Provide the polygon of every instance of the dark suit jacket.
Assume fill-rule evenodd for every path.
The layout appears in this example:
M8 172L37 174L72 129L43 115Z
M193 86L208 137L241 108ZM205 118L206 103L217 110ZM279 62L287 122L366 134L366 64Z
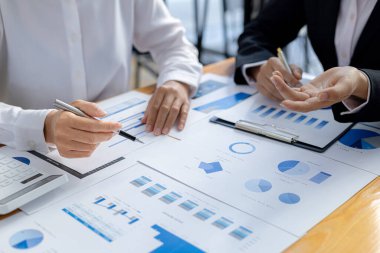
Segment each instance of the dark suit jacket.
M337 21L340 5L340 0L271 0L258 17L247 25L239 39L239 48L236 63L235 81L238 83L246 83L241 70L243 65L268 59L276 55L276 51L277 47L283 47L296 38L300 29L305 25L307 25L309 37L312 45L324 68L325 69L336 67L338 63L334 40ZM359 39L351 60L350 66L358 68L365 72L369 77L371 84L371 93L368 104L359 112L354 114L341 116L340 112L347 110L342 103L333 105L333 110L336 120L343 122L372 121L380 121L380 102L380 4L378 1Z

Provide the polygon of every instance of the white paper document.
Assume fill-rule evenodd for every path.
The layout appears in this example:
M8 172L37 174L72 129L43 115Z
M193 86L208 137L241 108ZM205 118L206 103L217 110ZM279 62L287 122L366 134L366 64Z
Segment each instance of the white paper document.
M358 123L351 129L338 141L324 153L324 155L331 158L351 165L378 175L380 175L380 123Z
M376 175L324 157L317 153L295 147L265 138L218 125L210 124L205 120L194 126L180 141L167 139L146 148L144 153L154 153L154 156L141 156L141 162L217 199L296 235L301 236L351 197L376 177Z
M21 248L25 252L165 252L185 252L189 253L210 252L280 252L297 240L295 236L238 210L197 191L141 164L137 164L117 175L65 200L31 216L27 216L20 214L0 222L0 252L19 252Z
M328 108L305 113L301 113L287 110L283 108L277 103L265 97L260 94L256 94L238 105L228 110L215 114L219 118L234 123L239 121L243 121L262 128L269 131L273 131L284 134L286 136L293 136L297 141L312 145L321 148L323 148L335 139L351 125L350 123L340 123L334 120L332 109Z

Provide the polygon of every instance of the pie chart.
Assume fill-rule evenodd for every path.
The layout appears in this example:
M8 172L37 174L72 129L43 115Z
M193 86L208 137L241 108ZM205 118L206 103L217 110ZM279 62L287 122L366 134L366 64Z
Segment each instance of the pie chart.
M255 146L247 142L237 142L235 143L234 143L229 146L229 150L234 153L239 154L248 154L252 153L256 150Z
M34 247L41 243L43 239L43 235L40 231L33 229L26 229L28 230L23 230L18 232L11 236L9 242L12 247L16 249L29 249Z
M285 174L295 176L303 175L309 172L310 168L307 164L296 160L288 160L280 163L278 166L279 171L280 171Z
M300 201L300 197L296 194L292 193L284 193L280 195L279 196L279 200L284 203L287 204L295 204L299 202Z
M270 190L272 188L272 184L268 181L263 179L254 179L247 181L245 184L245 188L249 191L254 192L258 192L258 193L262 192L266 192Z
M370 150L380 148L380 134L377 133L369 130L359 129L350 129L339 141L339 142L346 146L357 149L366 150Z

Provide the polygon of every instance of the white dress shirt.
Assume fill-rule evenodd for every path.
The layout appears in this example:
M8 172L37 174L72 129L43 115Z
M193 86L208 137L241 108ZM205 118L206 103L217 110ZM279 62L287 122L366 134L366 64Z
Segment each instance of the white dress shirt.
M170 15L162 0L28 0L0 0L0 143L22 150L37 150L43 152L48 151L43 132L44 121L48 111L44 108L50 108L55 98L70 102L77 99L95 101L103 99L125 92L129 89L129 85L132 45L141 51L150 51L159 68L159 77L156 84L161 85L170 80L176 80L189 84L193 93L196 89L202 68L197 59L197 52L185 37L184 27Z
M358 41L365 26L378 0L341 0L335 35L335 44L338 60L338 66L349 66L353 54ZM367 99L364 103L354 99L349 99L342 102L347 107L348 111L341 114L356 113L368 103ZM245 64L242 68L243 75L249 84L254 84L254 80L247 75L247 69L262 65L267 61L258 62L249 64ZM369 98L370 93L370 89L368 89L368 94L367 98Z

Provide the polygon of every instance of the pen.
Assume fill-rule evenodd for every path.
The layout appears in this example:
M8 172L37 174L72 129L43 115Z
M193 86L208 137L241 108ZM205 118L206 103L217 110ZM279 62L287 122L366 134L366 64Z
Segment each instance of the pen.
M280 49L282 48L278 48L277 51L277 53L278 57L287 70L290 74L294 74L293 73L284 54L282 50Z
M56 99L53 105L56 109L60 109L61 110L70 112L78 116L88 118L97 120L97 119L88 115L84 112L79 109L80 108L75 107L57 99ZM122 136L132 141L136 141L141 143L144 144L143 142L136 137L124 131L120 130L115 133L117 133L121 136Z

